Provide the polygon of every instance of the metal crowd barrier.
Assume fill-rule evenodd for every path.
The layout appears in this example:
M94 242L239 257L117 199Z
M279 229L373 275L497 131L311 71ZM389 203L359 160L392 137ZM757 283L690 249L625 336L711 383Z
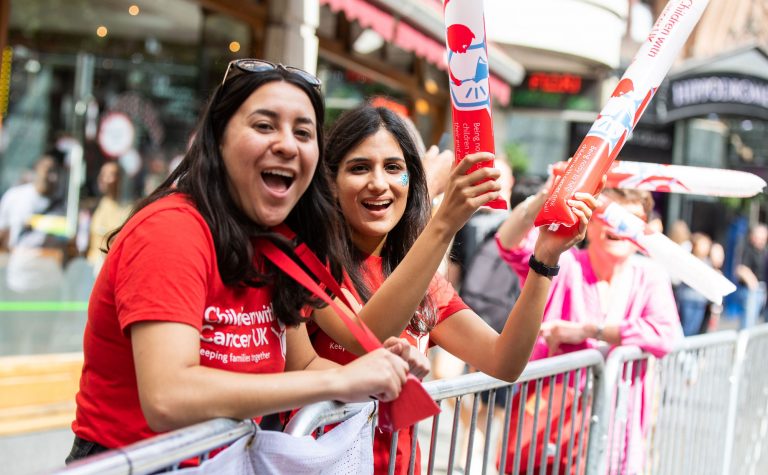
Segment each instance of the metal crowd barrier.
M768 357L768 324L741 332L727 331L686 338L676 350L658 360L634 347L617 347L606 360L597 350L587 350L529 363L519 380L512 384L478 373L424 383L429 393L445 411L415 426L411 454L415 454L417 439L424 452L422 474L469 472L479 463L482 473L610 474L621 473L666 474L757 474L768 473L768 372L764 371ZM205 459L208 453L256 430L253 422L218 419L173 432L84 460L56 473L69 475L104 474L147 474L174 467L182 461L196 457ZM366 405L323 402L302 408L287 426L286 432L299 436L322 432L327 425L341 422L358 413ZM415 456L408 464L408 473L416 472ZM393 461L398 434L394 435L390 451ZM486 405L478 395L489 392Z
M727 427L730 392L723 383L729 380L733 368L737 337L735 332L729 331L690 337L682 341L678 348L662 359L656 359L634 347L618 347L607 358L604 378L600 383L594 411L597 419L590 443L589 473L604 474L633 473L672 474L690 473L703 474L720 474L723 466L725 450L724 435Z
M765 365L768 360L768 325L762 325L740 332L735 366L729 382L731 386L730 406L728 412L728 427L724 437L726 445L722 474L736 473L748 475L768 473L768 372ZM726 391L722 383L719 390Z
M52 473L71 475L145 475L176 468L185 460L197 458L202 461L206 460L210 452L230 444L242 437L255 431L256 425L250 420L238 421L220 418L197 424L145 440L120 449L113 450L72 463L66 468Z
M482 473L495 472L497 460L499 473L532 473L551 465L555 473L583 473L586 466L587 428L590 415L595 376L603 370L603 355L595 350L585 350L529 363L517 382L511 384L480 373L471 373L454 378L427 382L424 387L441 408L452 407L452 418L449 425L441 424L441 416L451 416L450 412L442 412L416 425L414 430L422 447L429 447L425 465L421 471L430 475L437 472L450 474L461 468L464 473L470 473L473 462L481 401L479 394L489 390L489 401L495 401L497 391L506 389L502 417L494 416L494 403L487 404L483 411L484 423L480 431L485 434L481 457ZM303 408L292 419L285 431L298 436L310 434L328 424L339 422L349 417L348 406L330 403L320 403ZM462 429L460 422L464 400L471 404L466 440L460 436ZM414 474L417 437L413 437L407 473ZM399 433L395 433L391 443L389 474L394 473L395 450ZM507 457L507 447L513 447L514 457L510 461ZM522 445L524 438L529 441L525 455ZM419 430L425 423L432 428L424 432ZM526 466L520 466L524 455L527 460ZM564 422L567 418L571 421L568 428ZM561 401L572 401L569 407ZM546 446L537 451L537 444ZM558 389L546 391L546 387ZM519 408L512 412L513 405Z

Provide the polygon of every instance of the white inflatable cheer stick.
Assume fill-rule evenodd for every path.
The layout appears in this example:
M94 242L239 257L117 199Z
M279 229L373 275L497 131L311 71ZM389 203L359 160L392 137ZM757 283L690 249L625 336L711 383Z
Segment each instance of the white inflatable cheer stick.
M661 233L648 230L644 221L626 210L620 204L610 203L603 212L594 216L608 225L617 236L632 241L645 253L664 268L669 274L672 279L682 281L714 303L721 304L722 298L736 290L736 286L721 274L710 267Z
M762 191L766 185L765 180L754 174L748 172L724 169L625 161L615 161L607 174L606 188L617 188L712 196L745 198L754 196ZM553 166L551 172L558 176L562 175L567 162L559 162Z

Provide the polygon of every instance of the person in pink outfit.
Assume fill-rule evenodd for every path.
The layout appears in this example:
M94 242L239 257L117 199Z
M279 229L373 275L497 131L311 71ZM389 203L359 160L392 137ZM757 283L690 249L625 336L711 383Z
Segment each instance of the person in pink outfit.
M664 270L649 259L638 254L636 246L629 241L619 238L602 220L594 219L587 224L587 249L573 248L561 255L559 260L560 272L553 280L545 310L539 337L532 352L531 361L588 348L623 345L635 345L657 357L662 357L670 351L683 335L669 277ZM533 226L534 219L547 198L547 190L543 189L516 207L499 229L496 238L501 258L511 266L524 282L528 274L528 263L538 232ZM653 208L653 199L648 191L605 189L600 199L606 205L612 201L645 220ZM626 473L638 473L642 466L642 450L635 451L630 444L625 459ZM640 423L634 426L639 431L645 427L642 408L638 413ZM642 433L628 434L629 440L639 442ZM596 217L602 209L595 210Z

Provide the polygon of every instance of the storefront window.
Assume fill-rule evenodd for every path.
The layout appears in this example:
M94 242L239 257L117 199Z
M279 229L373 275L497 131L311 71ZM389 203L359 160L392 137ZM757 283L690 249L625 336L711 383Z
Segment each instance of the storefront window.
M343 112L371 99L377 99L378 104L386 105L407 116L413 121L421 135L427 142L436 143L443 132L450 118L447 72L437 68L428 54L407 49L404 43L385 39L390 28L410 32L423 40L435 43L442 54L443 44L417 32L400 18L394 18L388 13L374 8L366 13L349 5L331 9L327 4L334 2L321 1L320 22L317 31L320 42L318 73L323 82L327 100L327 117L329 124Z
M400 91L388 87L354 71L338 67L321 58L318 62L318 76L323 83L324 92L326 97L326 122L331 123L344 112L374 98L383 98L391 102L393 107L409 116L412 107L408 96Z
M33 313L43 325L53 308L63 301L70 302L57 317L82 326L86 302L98 263L98 246L89 253L96 226L104 233L121 224L132 204L162 182L186 150L202 104L218 84L229 60L250 56L255 48L252 24L206 9L194 0L158 0L153 2L82 0L11 0L6 50L3 55L4 88L7 100L0 131L0 193L39 178L36 162L48 151L57 149L63 153L55 189L32 214L51 217L47 228L41 228L34 219L24 225L39 236L36 250L20 259L16 244L6 241L0 253L0 300L32 302L19 317L25 319L24 325L34 325ZM81 341L81 328L73 339L50 345L14 339L12 331L0 344L6 353L29 353L78 349ZM98 177L103 166L119 176L119 191L113 194L121 209L98 223L91 218L104 193L109 193Z
M560 118L546 115L522 112L511 112L506 120L504 130L496 133L503 133L503 140L505 144L514 144L528 159L526 174L533 175L546 176L548 172L548 166L558 161L567 159L571 152L567 149L569 136L568 123Z

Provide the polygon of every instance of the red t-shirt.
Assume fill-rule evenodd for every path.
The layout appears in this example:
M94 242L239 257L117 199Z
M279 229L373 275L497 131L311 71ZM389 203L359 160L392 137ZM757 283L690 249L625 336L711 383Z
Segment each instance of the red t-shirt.
M448 318L461 310L469 308L460 298L450 283L440 274L436 274L430 283L428 292L437 310L437 326ZM346 350L332 339L318 327L310 321L308 327L314 348L319 356L341 364L346 364L357 358L354 354ZM374 439L374 465L375 473L383 474L387 472L391 439L391 433L377 430ZM395 474L403 474L407 473L411 450L411 442L414 431L410 428L399 432L398 438L395 470ZM383 284L384 279L382 268L382 259L377 256L369 256L363 261L364 277L369 288L375 291ZM425 354L430 345L428 333L417 334L407 328L400 336ZM420 451L417 443L415 473L420 473Z
M285 326L274 317L271 302L272 288L236 288L224 286L219 275L213 239L208 226L200 214L184 195L177 193L152 203L130 219L113 244L91 293L84 339L84 363L77 400L76 419L71 426L76 435L110 448L117 448L156 435L148 426L140 406L130 336L130 324L149 321L177 322L192 326L200 332L200 365L242 373L273 373L285 371Z

